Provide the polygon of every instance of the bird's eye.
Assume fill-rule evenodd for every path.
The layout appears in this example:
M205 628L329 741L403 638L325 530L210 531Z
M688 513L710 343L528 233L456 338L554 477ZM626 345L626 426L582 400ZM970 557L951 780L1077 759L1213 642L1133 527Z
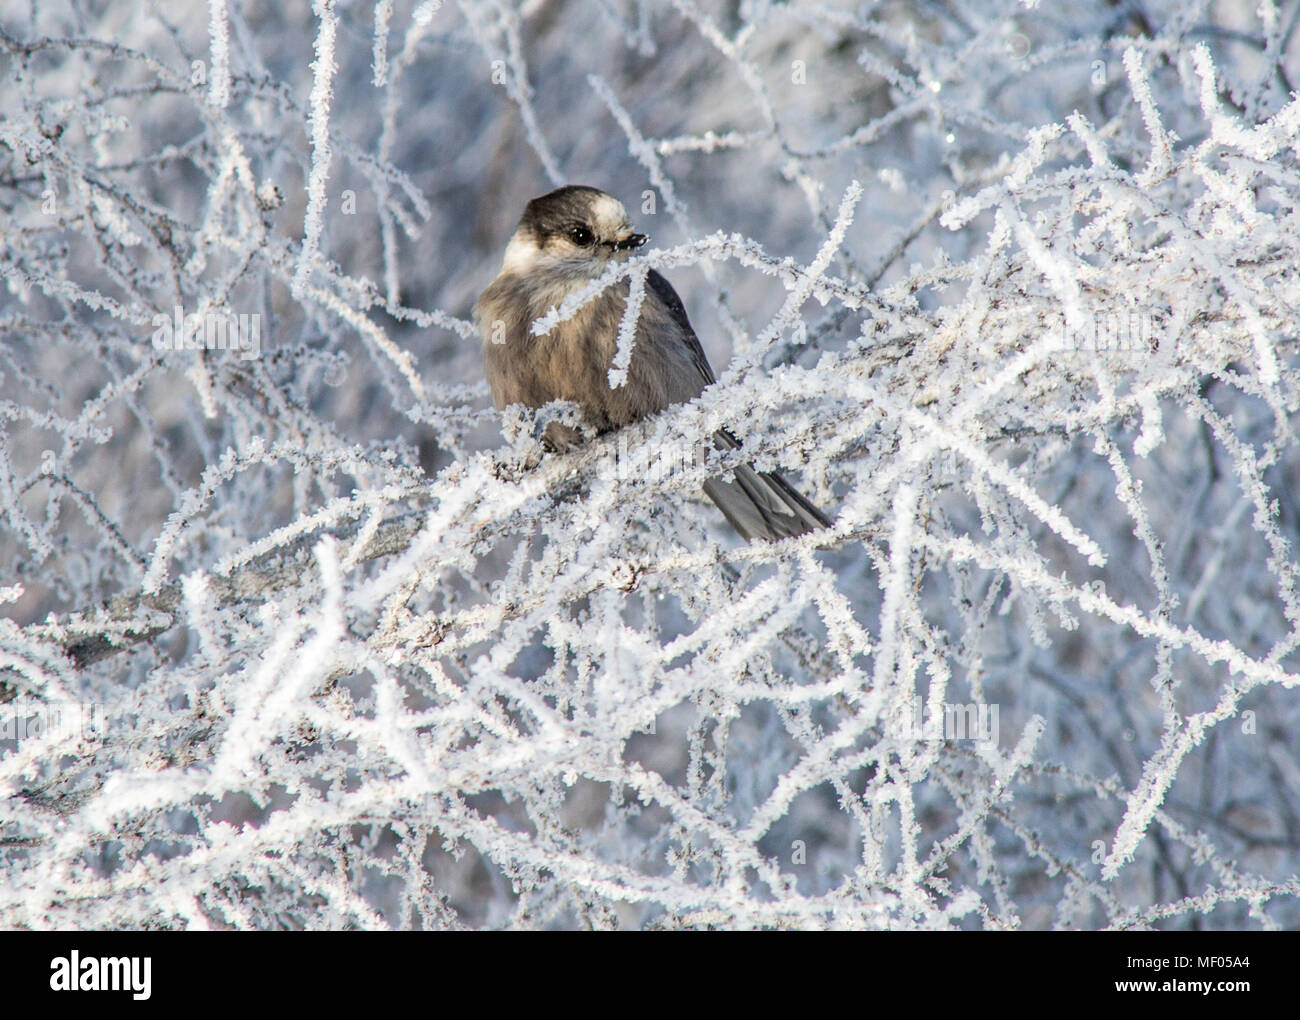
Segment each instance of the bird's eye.
M591 231L585 226L577 225L569 229L569 238L576 244L580 246L588 246L594 241L594 237Z

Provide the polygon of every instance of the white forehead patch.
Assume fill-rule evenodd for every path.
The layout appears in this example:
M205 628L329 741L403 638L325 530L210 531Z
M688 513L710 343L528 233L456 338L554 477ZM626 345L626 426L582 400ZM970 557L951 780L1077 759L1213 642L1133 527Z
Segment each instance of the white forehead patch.
M592 206L594 225L601 236L610 237L618 233L628 221L627 213L624 207L618 200L607 194L602 193L593 200Z

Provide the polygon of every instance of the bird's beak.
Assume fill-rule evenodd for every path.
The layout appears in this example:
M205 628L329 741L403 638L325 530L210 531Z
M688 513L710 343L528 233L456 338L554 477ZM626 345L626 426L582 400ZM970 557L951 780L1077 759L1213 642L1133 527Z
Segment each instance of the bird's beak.
M628 251L638 249L647 243L649 239L648 235L633 233L627 237L614 243L614 250L619 251Z

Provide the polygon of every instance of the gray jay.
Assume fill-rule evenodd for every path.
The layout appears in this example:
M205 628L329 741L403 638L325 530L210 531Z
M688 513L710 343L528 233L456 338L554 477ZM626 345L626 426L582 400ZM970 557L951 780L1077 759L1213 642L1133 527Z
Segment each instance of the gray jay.
M632 231L624 206L602 190L581 186L566 186L530 201L508 245L499 274L478 299L473 312L482 336L486 377L498 410L517 403L535 409L557 399L579 404L586 422L598 432L619 428L699 395L715 378L678 295L661 274L649 271L625 384L612 389L608 376L629 291L627 279L610 287L544 336L532 335L531 324L605 271L612 260L624 261L649 239ZM707 479L702 488L742 537L774 540L829 526L829 519L776 473L759 473L746 464L734 469L734 481L720 476ZM556 429L553 421L545 434L550 446L564 448L577 437L573 430ZM721 448L737 448L741 443L727 430L718 430L713 441Z

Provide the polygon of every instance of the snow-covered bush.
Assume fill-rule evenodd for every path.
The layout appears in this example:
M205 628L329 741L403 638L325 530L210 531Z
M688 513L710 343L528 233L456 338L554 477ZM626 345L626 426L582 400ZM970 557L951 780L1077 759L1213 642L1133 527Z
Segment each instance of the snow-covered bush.
M0 598L0 924L12 927L1296 927L1300 840L1300 594L1297 590L1300 205L1297 3L796 2L212 0L204 7L42 0L0 7L0 261ZM653 239L646 258L677 284L720 379L699 401L560 457L540 454L537 419L491 409L470 314L527 199L568 181L614 192ZM782 470L835 519L834 530L776 544L742 544L698 489L739 455L679 456L724 423L744 438L744 459Z

